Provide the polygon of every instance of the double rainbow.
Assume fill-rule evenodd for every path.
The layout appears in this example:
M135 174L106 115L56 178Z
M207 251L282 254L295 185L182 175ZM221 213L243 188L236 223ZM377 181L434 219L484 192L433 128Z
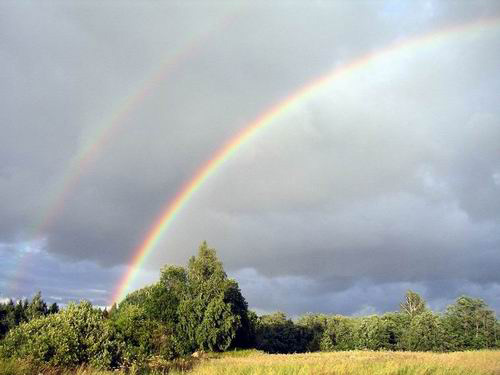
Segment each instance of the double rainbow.
M111 303L119 302L126 296L142 265L158 243L178 213L209 177L228 159L245 144L249 142L260 132L267 128L280 116L289 111L301 102L310 98L323 88L340 78L350 73L366 68L380 59L418 49L433 43L439 44L455 37L460 37L473 32L481 33L498 27L500 23L500 17L481 19L471 23L456 25L394 43L384 48L364 55L346 64L337 67L302 87L263 113L228 141L203 165L198 169L194 175L179 191L173 200L167 202L145 238L135 251L127 271L120 281L112 297Z

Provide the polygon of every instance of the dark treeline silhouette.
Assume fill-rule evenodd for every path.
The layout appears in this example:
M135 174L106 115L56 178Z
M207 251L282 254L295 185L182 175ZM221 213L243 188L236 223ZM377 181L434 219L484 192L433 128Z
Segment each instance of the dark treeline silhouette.
M0 340L13 328L21 324L37 318L45 316L59 312L59 306L55 302L48 307L46 303L41 296L41 292L37 292L31 300L25 299L19 300L15 302L11 299L4 303L0 303Z
M160 278L156 283L131 293L120 304L103 311L94 307L88 302L68 305L60 311L56 303L48 308L39 292L31 301L9 302L0 305L0 357L28 360L36 364L59 366L74 366L87 365L98 368L111 368L136 366L146 366L163 361L171 363L196 351L223 351L234 348L255 348L270 353L285 353L365 349L374 350L435 351L452 351L500 347L500 328L494 312L480 299L461 296L441 314L432 312L419 294L412 291L407 292L397 311L380 315L363 317L317 314L306 314L294 322L281 312L260 316L250 311L236 281L228 278L215 252L204 242L199 249L198 255L190 258L187 267L166 266L161 270Z

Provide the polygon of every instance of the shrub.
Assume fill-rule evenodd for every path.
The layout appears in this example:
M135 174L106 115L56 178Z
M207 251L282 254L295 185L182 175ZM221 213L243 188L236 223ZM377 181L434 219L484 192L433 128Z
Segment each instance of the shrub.
M312 337L312 333L306 326L296 325L281 312L278 312L274 314L261 316L258 320L256 331L256 348L269 353L286 353L305 352Z
M112 326L102 318L101 312L93 309L89 302L82 302L78 304L71 304L60 313L34 319L21 325L9 332L3 343L2 355L20 359L26 359L39 364L47 364L55 366L75 366L86 363L97 368L109 368L117 364L117 347Z

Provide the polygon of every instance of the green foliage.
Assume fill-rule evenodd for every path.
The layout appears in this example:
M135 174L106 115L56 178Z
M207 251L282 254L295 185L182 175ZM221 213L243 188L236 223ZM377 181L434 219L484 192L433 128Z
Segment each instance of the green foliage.
M419 314L424 313L427 309L425 300L417 293L411 290L408 290L405 295L405 300L400 305L401 312L406 314L412 318Z
M392 350L399 350L403 348L402 343L403 337L409 326L411 321L411 317L407 314L399 312L395 312L382 315L382 319L386 322L388 333L388 340L387 347Z
M389 321L379 316L374 315L369 317L360 318L357 328L357 344L359 349L380 350L388 350L393 348L390 341L392 328L393 328Z
M497 324L495 314L487 305L483 300L465 296L461 296L456 300L455 304L448 306L443 319L443 323L448 335L448 340L453 350L481 349L495 346L498 333L496 328Z
M7 303L0 303L0 340L6 335L8 331L24 322L50 314L58 313L59 309L58 305L54 302L49 309L43 300L40 292L36 293L31 302L25 299L19 301L15 304L13 300L8 300Z
M160 324L165 336L169 337L168 352L180 355L186 355L197 350L216 351L223 351L234 345L245 346L252 341L252 329L251 322L248 316L248 306L240 291L238 284L233 280L228 279L222 264L217 257L214 249L209 248L205 242L200 246L198 255L190 258L187 269L181 267L167 266L162 269L159 282L132 293L121 303L118 312L126 306L132 305L141 307L144 318ZM117 314L111 309L110 316Z
M120 307L113 315L111 320L116 333L118 344L121 364L125 366L135 363L145 363L150 356L159 355L169 360L177 357L177 352L171 331L164 325L160 321L151 319L142 307L132 304L127 304Z
M285 314L281 312L262 316L258 319L256 329L256 348L269 353L296 353L305 352L313 336L309 328L303 325L295 325L292 320L288 319Z
M322 351L345 350L354 350L356 347L356 329L358 321L355 319L338 315L327 317L326 328L321 339L320 348Z
M310 333L311 337L307 345L306 351L312 352L322 350L334 350L326 340L322 346L322 342L327 339L324 335L327 325L328 317L323 314L307 314L299 318L297 324L306 328ZM328 346L328 349L325 348Z
M404 333L402 339L402 346L405 350L414 351L443 351L447 349L445 331L439 316L430 311L425 311L415 316L412 320L408 328Z
M41 292L37 292L34 297L33 297L26 310L26 316L28 321L30 320L39 318L44 316L48 314L48 309L46 304L43 300L41 296Z
M443 317L428 310L425 302L416 292L408 291L399 311L378 316L360 317L349 317L338 315L307 314L295 323L282 312L259 317L250 311L236 281L228 278L215 252L204 243L200 246L198 254L190 259L187 268L166 265L161 271L160 278L156 283L131 293L118 305L113 305L109 311L94 309L90 303L71 304L62 310L55 303L48 307L38 292L31 301L9 301L0 305L0 356L34 366L89 366L102 369L128 368L131 373L154 371L161 373L173 368L185 369L193 363L182 358L196 351L222 352L232 348L255 348L271 353L296 353L308 351L381 350L442 351L490 348L499 345L500 327L495 315L482 300L463 296L457 299L456 303L448 307Z
M246 302L243 297L236 282L228 279L221 262L217 258L215 249L208 248L206 241L200 246L198 256L189 259L185 285L181 283L184 277L168 278L178 291L180 302L178 308L178 323L176 329L179 345L182 345L182 352L187 353L199 349L213 351L222 351L228 349L234 342L243 341L236 336L248 336L249 324ZM169 270L171 275L181 275L179 271ZM167 279L162 274L162 280Z
M13 329L4 340L1 355L21 359L27 359L40 364L45 363L56 366L73 366L87 363L97 368L108 368L114 365L116 361L117 347L112 327L102 318L102 314L97 310L93 309L89 302L82 302L78 304L71 304L60 313L36 318Z

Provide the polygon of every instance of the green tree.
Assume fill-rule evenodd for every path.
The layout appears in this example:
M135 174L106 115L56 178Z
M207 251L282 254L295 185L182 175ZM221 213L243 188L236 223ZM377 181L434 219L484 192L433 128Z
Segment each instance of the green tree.
M456 300L455 304L448 306L443 319L443 322L449 337L449 340L454 350L478 349L494 347L496 338L496 319L495 314L487 305L483 300L465 296L461 296Z
M52 303L48 309L48 314L54 314L59 312L59 307L56 302Z
M338 315L328 317L327 321L327 325L321 340L321 350L325 351L342 350L354 350L356 347L356 323L355 319Z
M309 330L311 334L311 338L307 345L306 350L310 352L318 351L323 350L321 344L323 336L327 326L328 317L323 314L307 314L300 317L297 323L297 325L305 327ZM333 350L333 348L329 349L323 349L326 350Z
M405 300L400 305L401 312L405 313L412 318L421 313L427 310L425 300L417 293L411 290L408 290L405 295Z
M144 363L151 355L159 355L172 360L178 353L171 333L160 321L151 319L142 307L134 304L125 304L118 309L111 319L116 330L117 340L119 343L120 357L123 364L128 365L135 363Z
M28 303L27 299L17 301L15 306L14 313L14 320L15 326L28 321L27 313L28 307Z
M312 332L306 326L300 325L295 325L292 320L288 319L283 312L278 312L273 314L261 316L258 320L256 330L256 348L271 353L286 353L305 352L312 337Z
M253 326L248 315L248 307L236 281L229 279L224 271L222 263L218 260L215 249L210 248L204 241L199 248L198 255L190 258L187 269L174 266L165 266L161 271L160 280L154 284L129 294L120 305L118 311L130 305L140 306L146 319L160 323L164 330L164 336L175 343L174 347L180 354L184 355L200 349L204 350L217 351L225 350L232 346L246 347L253 341Z
M28 320L30 320L42 317L48 314L48 309L46 304L43 300L41 296L41 292L39 290L34 296L28 306L26 312L26 316Z
M388 343L387 348L393 350L397 350L402 348L402 339L411 322L411 318L408 314L399 312L385 313L381 318L385 321L388 333Z
M227 350L237 339L237 334L242 332L243 323L248 321L247 308L246 303L235 281L228 279L221 262L217 258L215 249L209 248L206 242L203 242L199 249L198 255L191 257L188 264L186 281L187 285L182 292L182 298L179 304L178 315L179 320L176 329L179 342L187 352L199 349L214 351Z
M391 343L391 333L393 329L392 324L387 320L379 316L374 315L368 317L360 318L359 323L356 327L356 338L358 349L367 349L372 350L391 349L394 347Z
M402 348L411 351L443 351L447 349L447 345L445 335L445 331L439 316L430 311L425 311L415 316L411 321L408 328L404 333L402 339Z

